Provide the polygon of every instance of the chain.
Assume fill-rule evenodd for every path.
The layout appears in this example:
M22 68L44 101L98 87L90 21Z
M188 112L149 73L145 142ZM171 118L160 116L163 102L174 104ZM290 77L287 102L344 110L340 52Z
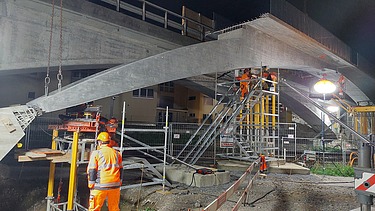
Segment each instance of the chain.
M57 76L58 84L58 90L61 91L63 77L62 72L62 41L62 1L64 0L60 0L60 37L59 54L59 67Z
M53 26L54 8L54 0L52 0L52 12L51 16L50 33L49 47L48 54L48 60L46 76L44 81L45 83L45 96L48 96L48 89L50 82L50 76L49 78L50 70L50 62L51 54L52 42Z

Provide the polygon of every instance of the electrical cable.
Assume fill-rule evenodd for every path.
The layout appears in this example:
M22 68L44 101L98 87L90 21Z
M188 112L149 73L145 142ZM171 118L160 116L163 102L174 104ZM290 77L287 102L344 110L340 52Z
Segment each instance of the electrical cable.
M195 182L195 176L196 172L194 172L192 176L192 179L190 185L187 187L191 187L191 186L194 180L194 184Z
M40 129L46 134L52 137L53 135L50 133L46 131L40 126L39 125L39 129Z
M193 194L198 194L210 196L217 198L221 195L217 196L219 195L216 195L207 193L199 192L190 192ZM226 201L234 203L236 203L238 202L233 200L227 199Z
M269 191L262 196L257 199L256 198L253 202L247 203L245 204L248 204L250 206L254 206L254 202L255 203L260 200L264 198L269 194L276 190L276 188L273 188L273 189Z

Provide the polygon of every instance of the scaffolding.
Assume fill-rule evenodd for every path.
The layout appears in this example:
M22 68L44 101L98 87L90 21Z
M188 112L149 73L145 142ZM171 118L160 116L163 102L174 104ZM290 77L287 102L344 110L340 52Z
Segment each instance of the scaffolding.
M252 68L258 73L250 78L242 81L238 76L238 71L232 72L233 80L217 84L217 90L226 90L222 93L217 93L221 97L213 108L203 121L200 126L189 139L183 148L176 157L177 158L192 165L196 163L209 146L215 141L220 140L220 147L225 149L226 153L219 155L221 156L242 159L256 159L261 154L268 156L274 156L278 151L278 130L279 114L278 102L279 90L277 79L279 73L273 73L276 79L271 79L266 76L265 66L258 68ZM247 83L247 94L242 94L240 86L240 83ZM209 119L213 119L210 125L203 126ZM196 134L200 134L199 139Z
M112 119L108 120L100 116L101 107L95 107L89 106L83 110L75 111L70 114L59 116L63 120L63 124L49 125L48 128L53 130L51 149L45 148L31 150L24 155L18 157L18 162L24 162L46 160L50 161L50 166L47 195L47 211L82 211L87 209L76 200L77 196L77 182L78 184L77 174L79 165L88 163L91 152L97 149L96 138L99 132L104 130L110 133L113 138L116 134L121 136L121 143L119 147L113 146L123 154L123 151L136 151L149 158L157 163L151 163L144 158L134 157L128 157L122 161L123 169L140 169L145 176L150 177L150 182L142 182L139 184L130 184L121 186L121 190L136 187L160 184L163 185L163 192L165 186L172 186L165 178L166 152L166 147L168 131L168 122L166 116L166 125L161 129L124 128L124 115L122 123L122 132L117 131L117 122ZM55 167L56 163L70 163L69 185L67 201L61 203L59 195L56 199L53 194L55 177ZM163 145L153 146L144 143L124 133L125 130L129 132L154 132L164 134L164 138ZM123 144L124 138L140 146L136 146L133 144ZM151 153L152 151L162 155L164 154L164 159L161 159ZM155 167L163 167L163 174L161 174Z

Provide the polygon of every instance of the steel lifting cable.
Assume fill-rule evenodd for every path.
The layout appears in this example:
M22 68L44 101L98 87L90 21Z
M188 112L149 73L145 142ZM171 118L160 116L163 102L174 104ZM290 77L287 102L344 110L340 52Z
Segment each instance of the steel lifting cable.
M52 12L51 16L50 33L49 45L48 56L48 61L46 75L44 82L45 82L45 96L48 96L48 91L49 93L48 87L50 83L50 76L49 78L50 70L50 60L51 56L52 42L53 26L54 10L54 0L52 0Z
M59 53L59 67L57 76L58 84L58 91L61 91L62 82L63 78L62 71L62 1L64 0L60 0L60 36Z

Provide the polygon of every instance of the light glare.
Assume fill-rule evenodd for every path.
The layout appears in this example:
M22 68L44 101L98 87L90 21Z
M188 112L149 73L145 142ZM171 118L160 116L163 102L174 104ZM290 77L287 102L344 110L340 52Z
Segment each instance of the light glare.
M332 112L337 112L339 109L339 107L335 106L328 106L327 109L328 111L334 113Z
M319 93L324 94L333 93L336 89L336 85L332 83L332 82L328 80L323 78L324 79L319 80L314 86L314 90Z

